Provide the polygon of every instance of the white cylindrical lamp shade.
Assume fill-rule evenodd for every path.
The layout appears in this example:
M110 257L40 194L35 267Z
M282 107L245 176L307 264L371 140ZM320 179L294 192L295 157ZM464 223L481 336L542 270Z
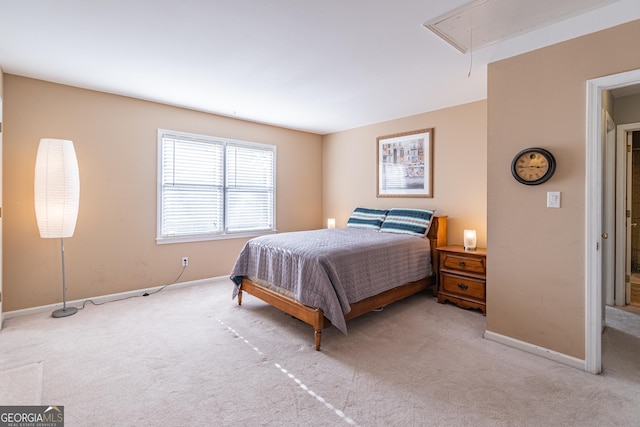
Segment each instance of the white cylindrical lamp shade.
M327 228L330 229L335 229L336 224L335 219L336 218L328 218L327 223Z
M79 193L80 189L78 165L73 143L69 140L42 138L40 142L37 154L35 170L34 191L36 218L41 238L64 238L72 236L75 229L79 204Z
M464 249L467 250L476 250L476 230L464 230Z

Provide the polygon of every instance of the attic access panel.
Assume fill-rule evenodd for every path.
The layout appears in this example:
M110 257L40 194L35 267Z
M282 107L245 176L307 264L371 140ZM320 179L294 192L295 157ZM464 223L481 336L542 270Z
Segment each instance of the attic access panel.
M581 14L616 2L617 0L475 0L429 21L424 22L424 26L464 53L470 50L476 50L487 46Z

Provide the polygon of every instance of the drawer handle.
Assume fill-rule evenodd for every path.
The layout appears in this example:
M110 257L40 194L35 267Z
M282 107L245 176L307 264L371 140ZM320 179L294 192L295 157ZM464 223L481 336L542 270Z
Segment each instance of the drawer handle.
M468 288L468 286L462 283L458 283L457 285L460 290L467 290Z
M459 265L461 268L465 268L466 264L464 261L461 261L460 260Z

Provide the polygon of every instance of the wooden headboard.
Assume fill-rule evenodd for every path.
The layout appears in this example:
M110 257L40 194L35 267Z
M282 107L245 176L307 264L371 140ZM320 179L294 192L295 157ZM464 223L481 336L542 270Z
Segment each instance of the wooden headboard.
M427 236L430 240L431 250L431 260L436 281L438 279L439 267L439 259L438 252L435 248L445 246L447 245L447 216L434 216L432 219L432 223L429 229Z
M447 245L447 216L434 216L432 219L432 223L429 229L427 236L430 240L433 248Z

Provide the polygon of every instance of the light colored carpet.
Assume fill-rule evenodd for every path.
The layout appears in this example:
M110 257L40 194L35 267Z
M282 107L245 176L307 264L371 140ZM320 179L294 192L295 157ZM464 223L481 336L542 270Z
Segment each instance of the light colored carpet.
M8 404L15 405L41 405L43 374L43 362L36 362L25 365L0 371L0 404L4 405Z
M9 319L0 333L0 371L38 363L42 367L41 400L25 404L65 405L66 426L174 426L326 426L349 425L376 426L632 426L640 421L640 382L620 372L593 375L483 339L485 319L480 313L438 303L429 294L420 294L349 322L348 337L331 327L324 332L321 352L314 351L312 328L246 294L241 308L231 298L231 282L222 282L164 291L154 295L85 308L69 318L53 319L48 313ZM15 396L2 381L2 404L14 404L3 396Z
M630 307L622 309L618 308L606 307L605 321L606 327L603 336L603 368L608 374L617 376L640 383L640 309Z

